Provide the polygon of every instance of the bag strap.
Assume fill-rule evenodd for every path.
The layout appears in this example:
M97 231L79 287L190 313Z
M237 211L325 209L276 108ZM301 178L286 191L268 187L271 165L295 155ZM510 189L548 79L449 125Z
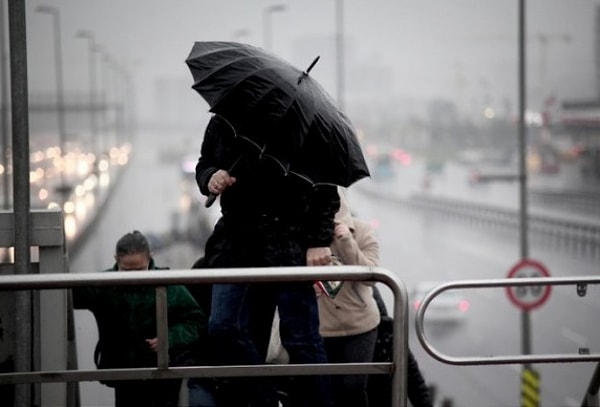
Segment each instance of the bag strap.
M373 287L373 296L377 304L379 311L381 317L385 317L388 316L387 308L386 307L379 289L376 284Z

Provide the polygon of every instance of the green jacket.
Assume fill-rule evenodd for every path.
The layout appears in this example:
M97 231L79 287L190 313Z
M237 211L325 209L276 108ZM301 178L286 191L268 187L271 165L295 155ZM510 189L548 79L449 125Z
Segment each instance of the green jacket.
M95 359L98 369L152 367L158 366L156 352L151 351L145 339L157 338L155 288L150 286L131 287L123 286L115 287L87 287L73 289L73 299L74 307L80 309L89 309L94 315L98 326L99 340L96 351ZM184 286L167 286L169 356L171 365L179 364L178 360L186 358L190 351L199 346L201 342L206 342L207 316ZM149 269L166 270L157 268L152 260ZM113 272L117 270L116 265L105 272Z

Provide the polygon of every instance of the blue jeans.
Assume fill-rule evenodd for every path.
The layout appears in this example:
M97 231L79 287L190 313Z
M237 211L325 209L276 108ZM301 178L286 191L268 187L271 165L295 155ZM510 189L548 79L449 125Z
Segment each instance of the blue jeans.
M280 319L280 334L282 343L288 352L291 364L318 363L326 363L327 359L319 332L318 308L314 290L310 282L293 283L235 284L215 284L213 288L211 315L209 321L209 334L214 342L217 364L265 364L264 343L257 344L256 342L269 337L275 306L278 307ZM274 382L268 377L258 377L230 381L231 385L238 387L238 391L227 391L228 395L235 394L237 400L227 400L227 406L277 406L277 399ZM291 406L307 407L330 406L331 400L328 377L323 376L299 376L294 378L290 393Z
M214 394L214 390L212 384L205 379L194 378L190 378L187 382L188 393L189 403L189 407L217 407L217 402Z

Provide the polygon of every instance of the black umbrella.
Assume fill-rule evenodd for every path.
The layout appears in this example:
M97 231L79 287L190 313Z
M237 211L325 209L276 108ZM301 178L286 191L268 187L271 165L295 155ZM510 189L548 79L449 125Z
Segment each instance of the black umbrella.
M221 115L232 125L238 135L248 141L262 157L276 160L284 172L301 177L314 185L329 184L347 187L361 178L369 176L369 171L352 125L349 120L337 107L325 90L307 74L317 61L318 57L304 73L282 59L259 48L245 44L230 42L196 42L186 62L191 71L194 81L193 88L208 102L211 112Z

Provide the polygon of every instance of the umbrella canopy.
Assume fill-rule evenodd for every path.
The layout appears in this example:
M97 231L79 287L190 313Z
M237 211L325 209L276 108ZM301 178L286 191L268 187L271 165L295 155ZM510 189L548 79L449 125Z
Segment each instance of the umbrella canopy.
M369 171L352 125L347 117L338 109L330 96L308 73L317 60L304 73L282 59L259 48L245 44L230 42L196 42L186 62L194 79L193 87L208 103L211 111L225 118L242 138L262 157L275 160L286 173L295 174L314 184L329 184L347 187L361 178L369 176Z

